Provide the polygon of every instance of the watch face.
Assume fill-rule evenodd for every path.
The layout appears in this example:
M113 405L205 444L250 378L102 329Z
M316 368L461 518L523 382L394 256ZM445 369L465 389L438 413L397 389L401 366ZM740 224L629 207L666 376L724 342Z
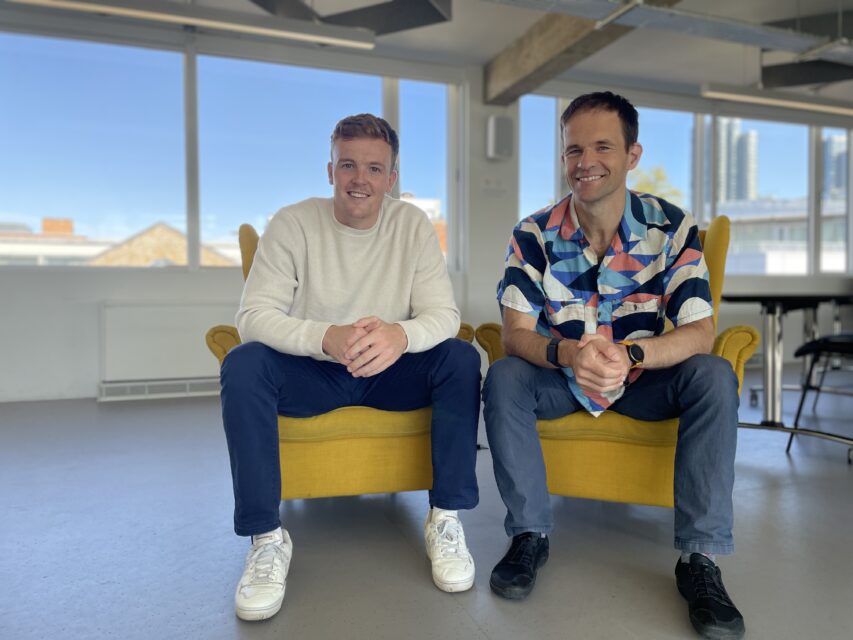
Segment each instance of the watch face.
M633 363L637 364L641 364L644 360L644 353L643 348L636 344L629 344L628 347L628 352L629 358Z

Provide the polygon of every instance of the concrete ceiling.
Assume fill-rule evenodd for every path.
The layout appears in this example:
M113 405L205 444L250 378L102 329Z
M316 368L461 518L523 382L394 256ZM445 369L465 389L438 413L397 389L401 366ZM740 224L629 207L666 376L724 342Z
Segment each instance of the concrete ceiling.
M759 48L667 32L637 29L590 56L561 75L561 79L647 86L652 89L679 86L697 88L706 81L753 87L760 81L762 56ZM454 0L452 21L377 37L374 55L454 65L484 65L509 45L546 14L542 12L480 0ZM839 0L684 0L676 5L679 9L750 22L761 23L838 11ZM376 3L379 0L308 0L307 4L322 16ZM817 85L790 90L853 101L853 80L823 86ZM249 0L196 0L196 4L258 14L264 12ZM763 55L765 63L784 62L793 59L790 54L768 53ZM853 9L853 0L843 0L842 9Z

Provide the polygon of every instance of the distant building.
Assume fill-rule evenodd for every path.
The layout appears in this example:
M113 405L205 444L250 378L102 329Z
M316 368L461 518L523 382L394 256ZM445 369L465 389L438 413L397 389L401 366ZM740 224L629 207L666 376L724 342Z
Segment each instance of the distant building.
M757 176L758 172L758 134L754 129L740 135L737 142L737 158L734 195L736 200L755 200L758 196Z
M447 225L446 218L442 210L442 200L435 198L418 198L413 193L405 192L401 194L400 199L413 204L424 211L427 215L434 227L438 238L441 249L444 255L447 256Z
M77 265L86 264L91 257L101 252L112 244L110 241L94 240L74 234L72 219L43 218L40 232L35 232L27 225L16 223L0 223L0 265Z
M728 202L740 200L752 200L758 197L758 134L754 129L741 133L741 119L721 117L717 119L716 140L717 181L716 198L717 202ZM710 148L708 148L706 157L710 157Z
M94 266L167 266L187 264L187 239L184 233L164 223L159 222L116 244L90 259L87 264ZM235 266L235 262L212 249L202 245L201 252L201 263L207 266Z
M9 265L108 266L141 267L179 265L187 265L187 239L184 233L164 223L157 223L121 241L95 240L74 234L73 219L44 218L40 232L34 232L29 226L17 223L0 223L0 264ZM238 251L230 255L203 245L201 251L201 263L206 266L235 266L240 264Z
M847 149L847 135L832 135L823 139L823 198L844 197L847 183L848 158Z

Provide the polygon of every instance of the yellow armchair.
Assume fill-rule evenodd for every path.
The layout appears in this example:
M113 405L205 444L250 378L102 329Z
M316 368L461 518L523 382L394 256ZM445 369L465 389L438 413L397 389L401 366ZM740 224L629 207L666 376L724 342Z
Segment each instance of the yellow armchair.
M311 498L430 489L432 485L430 437L431 408L402 412L393 412L354 406L345 407L317 416L306 418L278 417L282 499ZM230 350L242 342L234 326L219 325L211 328L206 335L207 345L220 364ZM244 279L248 276L258 244L258 234L252 226L245 224L238 229ZM473 326L462 323L458 337L471 342L474 336Z
M678 419L647 423L606 410L598 419L584 413L577 413L554 420L538 420L537 425L546 469L549 491L553 494L612 501L672 507L675 450L678 427ZM726 256L729 242L729 218L719 215L700 236L709 273L715 325L723 286ZM747 326L734 326L717 335L713 352L731 362L739 382L739 391L743 381L744 365L759 344L759 334L754 328ZM490 364L505 356L501 341L501 324L488 323L476 328L475 337L488 356Z

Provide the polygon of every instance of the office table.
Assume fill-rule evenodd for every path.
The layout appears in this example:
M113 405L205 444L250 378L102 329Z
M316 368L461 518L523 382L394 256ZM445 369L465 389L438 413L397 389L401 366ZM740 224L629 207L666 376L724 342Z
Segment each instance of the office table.
M763 395L764 399L763 418L760 424L742 423L738 426L797 433L818 437L842 443L853 448L853 438L803 428L793 429L785 426L782 420L782 368L783 346L782 319L785 313L795 310L804 310L804 343L817 338L817 309L820 304L827 302L834 302L838 304L853 304L853 295L845 294L723 294L722 300L732 303L758 303L762 306L763 326L762 336L763 350ZM848 462L852 452L848 451Z

